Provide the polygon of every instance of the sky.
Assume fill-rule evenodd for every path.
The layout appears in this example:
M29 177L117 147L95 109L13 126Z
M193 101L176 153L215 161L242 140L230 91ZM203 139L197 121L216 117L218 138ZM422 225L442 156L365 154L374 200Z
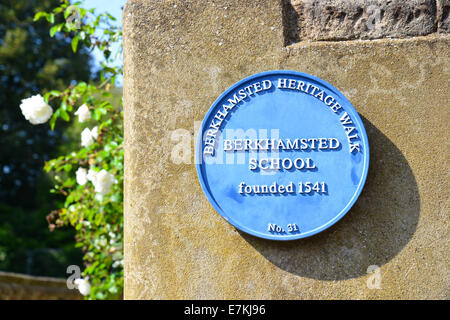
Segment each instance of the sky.
M122 9L126 2L126 0L84 0L82 6L87 9L95 8L97 13L105 12L109 13L117 19L116 23L120 26L122 25ZM94 63L94 67L97 71L100 65L103 60L103 54L98 50L93 51ZM116 85L122 86L122 77L118 77ZM117 65L122 64L122 60L117 61Z

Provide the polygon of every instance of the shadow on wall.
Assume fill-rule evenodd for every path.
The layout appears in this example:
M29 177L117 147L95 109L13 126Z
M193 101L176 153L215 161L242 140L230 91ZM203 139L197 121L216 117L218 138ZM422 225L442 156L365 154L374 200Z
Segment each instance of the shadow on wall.
M281 4L282 14L283 33L284 41L284 45L287 46L291 44L295 43L299 41L299 31L298 24L299 16L297 12L292 5L290 0L282 0Z
M367 274L367 268L371 265L382 266L396 256L409 241L412 237L417 227L420 211L420 200L417 184L411 168L399 149L380 131L366 118L362 117L369 138L370 154L370 166L368 176L362 192L352 209L335 225L319 234L308 238L285 242L278 242L257 238L241 232L242 237L272 263L285 271L304 277L325 280L340 280L354 278Z

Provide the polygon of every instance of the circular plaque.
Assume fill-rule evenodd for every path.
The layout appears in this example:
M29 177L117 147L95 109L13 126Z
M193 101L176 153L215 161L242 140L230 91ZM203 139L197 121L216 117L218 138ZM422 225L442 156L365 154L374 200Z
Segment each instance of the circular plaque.
M225 91L212 105L202 122L196 146L196 166L201 185L208 199L218 213L236 228L258 237L276 240L292 240L311 236L331 226L344 216L356 201L366 180L369 162L369 149L367 136L362 122L357 112L348 100L335 88L321 79L304 73L283 70L265 72L253 75L238 82Z

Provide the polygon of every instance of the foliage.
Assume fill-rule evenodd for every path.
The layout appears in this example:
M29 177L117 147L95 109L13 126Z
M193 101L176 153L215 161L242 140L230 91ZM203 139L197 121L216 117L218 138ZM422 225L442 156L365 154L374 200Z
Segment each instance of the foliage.
M34 17L36 21L45 20L51 24L50 35L59 39L71 38L70 46L74 52L86 48L91 51L97 49L102 51L105 58L100 71L100 83L95 84L76 79L64 90L52 90L43 95L45 100L56 110L49 122L52 131L58 123L71 122L75 117L74 112L82 105L88 106L92 119L84 123L86 128L98 127L98 136L92 145L81 148L46 162L45 170L55 175L55 185L52 192L63 195L65 199L63 206L52 213L50 221L51 227L72 226L76 231L77 246L82 247L85 253L84 258L86 266L83 275L89 278L92 288L89 299L112 299L121 297L123 290L123 122L122 106L112 105L110 89L115 82L118 75L122 74L122 66L114 67L113 63L122 52L121 44L122 34L121 29L113 24L114 18L107 13L97 14L94 9L87 10L82 7L80 2L70 4L68 0L64 0L51 11L38 11ZM97 192L93 183L80 184L76 177L76 173L79 168L89 169L94 172L105 170L116 178L110 192L104 194ZM114 46L119 43L120 47L115 55L112 54Z
M53 131L46 126L32 126L23 117L18 108L21 99L50 89L61 90L74 79L85 82L94 77L91 71L90 56L87 48L81 48L75 54L71 48L72 34L50 37L47 22L43 21L34 22L35 11L47 11L59 4L59 0L42 0L38 1L22 0L0 0L0 166L0 270L51 276L66 276L66 266L72 264L80 264L82 260L81 250L73 247L74 231L68 228L50 234L45 218L50 210L60 205L64 197L49 194L52 182L42 169L44 161L56 156L61 148L70 143L70 137L66 134L67 122L61 125Z

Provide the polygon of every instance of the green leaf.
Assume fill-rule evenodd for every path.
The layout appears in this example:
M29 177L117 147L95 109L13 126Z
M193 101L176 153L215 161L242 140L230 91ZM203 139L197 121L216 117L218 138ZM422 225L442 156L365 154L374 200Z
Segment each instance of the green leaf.
M78 216L74 214L72 214L69 216L69 220L71 224L71 225L75 225L78 219Z
M63 8L59 7L58 7L54 9L53 8L53 12L56 14L57 14L63 11Z
M47 161L45 164L44 169L47 173L52 169L54 165L54 161L52 159L51 161Z
M68 106L67 102L63 100L61 104L61 109L65 111L68 110Z
M48 14L46 14L46 18L49 23L54 24L54 14L52 13Z
M86 14L88 11L86 9L82 8L80 8L80 14L81 18L84 18Z
M43 17L46 17L47 15L47 13L45 12L37 12L34 17L33 21L36 21Z
M80 149L77 154L76 156L78 156L76 157L82 159L87 157L87 150L83 148L84 149Z
M116 69L109 67L104 67L104 70L107 72L114 74L116 74Z
M74 192L70 193L67 197L64 205L67 207L67 206L73 202L73 193Z
M82 81L83 82L79 82L77 86L77 87L80 92L84 92L87 88L87 83Z
M76 53L78 45L79 40L79 36L78 35L74 37L71 42L72 49L74 53Z
M103 52L104 54L105 59L108 59L111 55L111 51L110 50L106 50Z
M100 213L97 213L94 219L94 223L97 225L100 225L101 221L102 223L103 218L103 214L99 212Z
M98 121L100 120L102 116L101 111L100 113L98 109L95 109L94 112L94 116L93 114L94 120Z
M50 125L51 130L54 130L55 125L56 121L59 116L60 113L59 108L53 115L51 118L49 123Z
M50 28L50 32L49 33L52 38L58 30L57 31L57 26L52 26L54 27Z
M53 37L57 31L58 32L61 31L62 27L63 29L64 24L63 23L61 24L56 25L51 28L50 29L50 36Z
M113 16L107 13L105 13L107 17L113 21L114 21L118 20Z
M51 90L51 91L47 93L51 96L59 97L61 94L61 92L56 90Z
M70 121L70 117L68 113L63 109L62 108L58 110L60 110L60 115L63 120L67 122Z
M88 48L90 48L92 46L91 39L90 37L86 37L83 41L84 45ZM95 48L93 47L90 49L92 50Z

